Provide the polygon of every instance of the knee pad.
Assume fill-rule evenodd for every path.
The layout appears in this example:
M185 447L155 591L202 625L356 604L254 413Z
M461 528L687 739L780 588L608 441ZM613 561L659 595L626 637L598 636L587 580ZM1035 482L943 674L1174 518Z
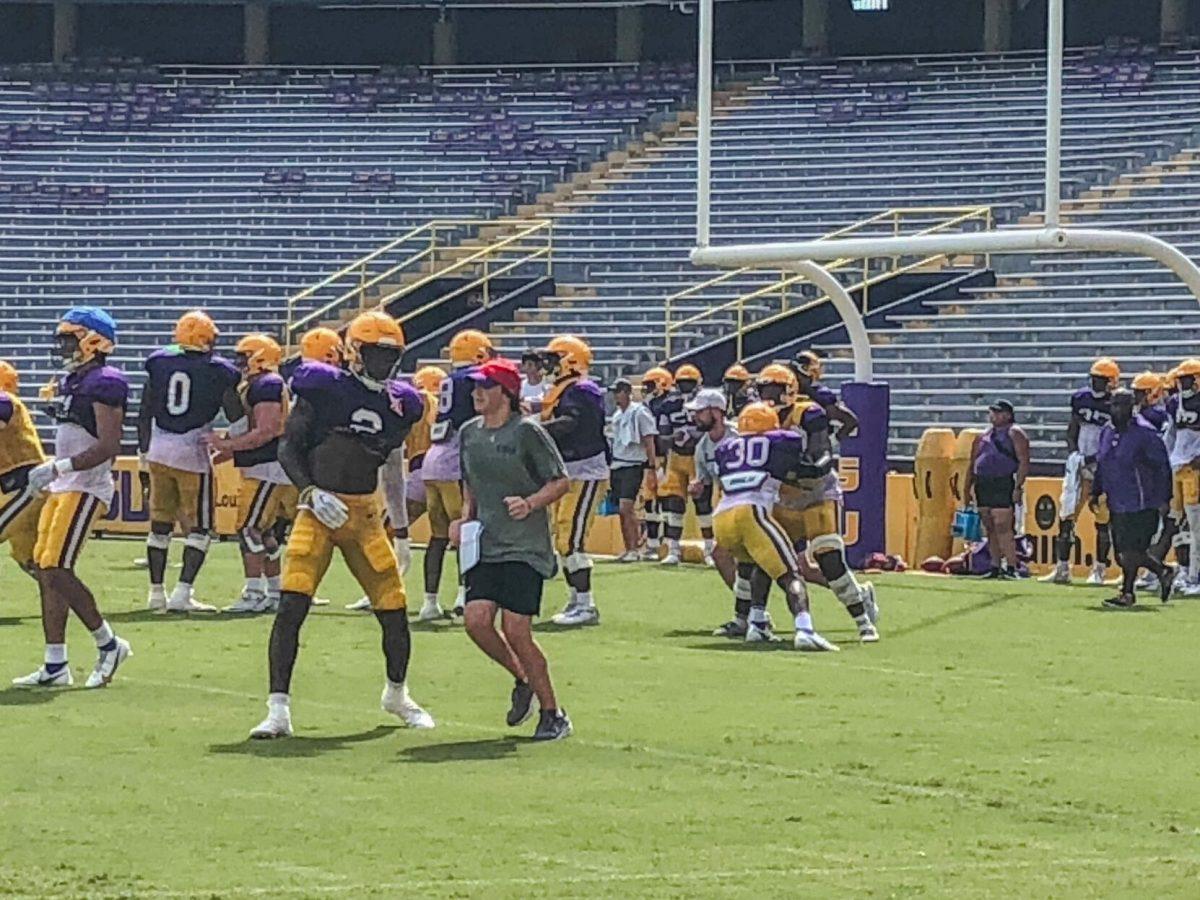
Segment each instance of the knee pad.
M239 543L244 553L255 554L263 553L266 549L261 534L254 529L247 527L238 531L238 537Z
M593 562L589 555L581 552L576 552L565 557L563 561L564 567L568 574L580 571L589 570L593 568Z
M282 558L285 549L283 545L275 544L273 548L267 549L267 561L276 562Z
M752 596L752 589L750 579L739 574L735 578L733 590L735 599L749 601Z
M1187 531L1180 531L1175 533L1171 540L1171 547L1178 549L1179 547L1186 546L1190 547L1191 541L1191 534Z
M698 513L697 518L698 526L703 529L711 530L713 526L713 516L711 513L703 514Z
M163 534L159 534L152 531L147 535L146 544L148 548L163 550L169 549L171 538L170 533Z
M814 558L819 555L824 555L833 552L839 552L844 550L844 542L841 536L836 534L829 534L815 537L808 542L807 547L808 550Z
M185 546L199 551L206 554L210 546L212 538L207 532L190 532L185 539Z

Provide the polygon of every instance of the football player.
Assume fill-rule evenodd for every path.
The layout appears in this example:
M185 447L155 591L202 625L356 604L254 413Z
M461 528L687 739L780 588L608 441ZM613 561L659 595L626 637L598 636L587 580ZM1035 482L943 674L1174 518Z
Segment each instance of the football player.
M716 460L722 491L714 522L718 544L730 552L738 564L740 576L750 582L758 570L777 583L784 592L795 622L794 647L806 651L835 651L839 649L814 630L807 593L793 544L772 514L781 484L797 478L818 479L830 471L832 460L828 452L813 460L804 434L779 428L777 413L766 403L757 402L747 405L738 419L738 436L725 439L716 449ZM746 635L747 641L773 640L763 594L752 601Z
M1154 428L1166 443L1171 427L1171 419L1166 410L1164 402L1164 376L1147 371L1135 377L1131 383L1135 401L1135 412Z
M661 565L678 565L681 559L680 547L689 485L695 477L695 447L699 435L684 405L693 397L701 382L701 373L693 364L683 364L674 373L674 387L658 406L659 454L667 461L658 485L659 506L664 519L668 554L661 560ZM710 492L693 499L704 544L704 561L708 566L716 565L713 560L712 499Z
M459 431L463 424L476 415L472 398L473 382L469 379L475 367L493 356L493 346L487 334L469 328L459 332L450 340L449 351L451 371L439 385L438 408L430 436L431 444L423 459L421 470L429 519L430 537L424 557L424 601L419 617L422 622L445 618L438 600L444 558L449 542L449 523L461 517L462 499ZM465 600L465 587L460 575L453 613L456 618L462 618Z
M1075 522L1085 503L1089 501L1101 429L1111 422L1111 394L1119 386L1120 372L1118 364L1109 357L1096 359L1089 371L1089 386L1073 393L1070 403L1071 413L1066 436L1068 458L1059 508L1059 532L1056 543L1057 561L1054 570L1040 580L1061 584L1070 584L1070 559L1075 539ZM1096 527L1096 558L1087 580L1088 585L1103 585L1111 556L1111 541L1107 503L1102 495L1096 503L1094 512Z
M147 537L147 555L150 586L147 604L152 611L185 612L216 612L215 607L195 601L192 590L211 543L214 511L212 467L208 442L215 421L241 378L235 365L213 352L219 332L211 318L199 309L185 313L174 326L174 343L151 354L145 362L147 377L142 393L137 423L140 460L144 460L149 476L150 531ZM186 535L182 570L177 584L168 600L164 585L171 535L177 522Z
M1171 404L1173 415L1173 444L1170 448L1170 459L1174 476L1172 506L1183 512L1181 517L1189 532L1186 581L1179 591L1188 596L1200 594L1200 501L1200 359L1186 359L1174 371L1178 387L1178 393Z
M837 473L831 469L817 478L792 480L780 486L778 505L773 514L795 546L806 545L829 588L842 603L855 622L860 640L865 643L878 642L879 635L875 625L879 613L873 585L869 582L859 585L846 560L844 543L839 528L839 506L841 494ZM833 453L830 421L820 405L806 396L796 397L797 380L788 367L776 363L765 367L757 378L759 395L777 412L781 428L801 434L810 453L817 457Z
M655 472L655 490L650 490L648 481L643 481L643 511L646 540L641 559L656 562L659 558L659 550L663 529L663 515L657 495L657 479L661 473ZM662 404L667 399L674 384L674 378L667 369L660 367L653 367L644 374L642 381L642 399L655 421L657 427Z
M39 436L26 406L19 398L19 376L14 367L6 361L0 361L0 542L7 542L11 556L24 572L36 578L33 556L39 515L45 502L44 495L26 490L29 472L46 459Z
M55 362L65 373L42 392L51 405L46 412L57 422L55 441L57 458L40 463L27 472L27 491L50 493L40 513L33 556L40 591L45 648L44 663L38 670L13 682L22 687L59 687L73 684L65 640L68 612L72 610L93 635L100 655L84 686L91 688L108 686L120 665L132 653L129 643L116 635L99 610L92 593L75 572L75 566L95 520L106 512L115 493L111 467L121 448L123 422L129 395L129 384L124 373L106 363L116 344L116 323L106 311L95 307L73 307L62 317L55 331Z
M723 386L727 402L726 416L731 420L735 420L745 406L756 399L753 389L753 379L748 370L742 364L738 363L730 366L723 374Z
M294 374L292 386L296 398L278 454L292 482L301 489L300 509L288 543L282 595L271 633L269 648L270 686L267 717L250 732L252 738L273 738L291 735L290 684L298 649L299 635L317 589L337 550L370 600L381 631L387 673L380 706L412 727L433 728L433 718L409 697L406 680L411 647L404 588L377 494L380 467L395 453L399 453L410 430L423 414L423 399L413 386L395 379L404 350L404 334L398 322L380 310L361 314L350 323L346 335L347 369L306 362Z
M268 611L277 605L281 590L280 561L282 550L275 527L278 519L294 519L297 491L278 460L278 448L289 406L288 388L279 372L283 352L277 342L266 334L256 333L243 337L235 347L237 365L242 375L234 407L226 411L232 423L227 436L210 438L211 445L221 458L232 458L242 477L238 501L239 520L238 533L246 581L240 597L225 611L237 613L254 613Z
M798 393L809 398L821 406L832 425L832 429L839 438L852 437L858 432L858 420L854 413L841 402L836 391L822 384L820 380L823 376L823 365L819 356L812 350L803 350L796 354L790 366L797 380Z
M543 370L553 380L543 396L540 419L562 455L570 485L568 492L552 506L551 517L556 552L562 561L569 597L564 610L551 618L555 624L569 626L599 624L599 614L594 602L591 581L592 560L585 550L585 543L599 503L606 493L609 474L609 444L605 433L606 415L603 390L587 376L593 353L584 341L575 336L558 336L541 351Z

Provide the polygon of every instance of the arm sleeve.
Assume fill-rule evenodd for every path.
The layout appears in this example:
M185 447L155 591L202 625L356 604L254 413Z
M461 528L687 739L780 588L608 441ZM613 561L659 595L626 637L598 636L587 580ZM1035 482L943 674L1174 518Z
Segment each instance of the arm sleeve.
M0 391L0 420L6 424L10 421L14 413L14 404L11 397L6 393Z
M522 443L527 469L539 484L543 485L551 481L566 477L565 465L561 455L547 431L536 423L527 420L523 426L524 439Z

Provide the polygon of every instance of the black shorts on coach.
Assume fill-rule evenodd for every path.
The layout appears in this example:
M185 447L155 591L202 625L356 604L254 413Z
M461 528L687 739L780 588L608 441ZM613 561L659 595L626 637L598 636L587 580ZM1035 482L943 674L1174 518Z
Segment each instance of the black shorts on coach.
M636 500L642 486L644 470L643 466L637 465L631 465L614 468L610 470L610 492L618 500Z
M485 562L481 561L466 573L466 602L477 600L489 600L497 603L500 608L519 614L533 617L539 615L544 583L544 578L529 564L522 562Z

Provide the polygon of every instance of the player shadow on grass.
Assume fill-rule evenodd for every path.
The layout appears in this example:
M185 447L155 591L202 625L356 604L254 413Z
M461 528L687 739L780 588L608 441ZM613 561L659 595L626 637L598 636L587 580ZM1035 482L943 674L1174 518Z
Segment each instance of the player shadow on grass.
M399 755L409 762L430 763L439 763L454 760L472 761L505 759L514 755L521 744L530 742L530 738L523 739L511 737L507 737L465 741L459 741L428 745L420 745L408 747L401 751Z
M209 745L208 752L215 754L226 754L262 757L313 757L329 752L348 749L353 745L384 738L403 727L399 725L379 725L367 731L343 735L321 736L305 736L301 735L275 740L257 740L249 738L236 742Z
M73 693L67 689L28 688L10 687L0 691L0 707L9 706L20 706L44 704L55 700L59 695Z
M164 624L194 622L213 623L244 622L265 618L270 619L274 617L274 613L251 614L202 613L164 613L140 609L113 612L106 615L107 620L112 623Z
M1159 613L1163 611L1164 607L1161 603L1154 605L1144 605L1139 603L1131 607L1123 608L1108 607L1103 605L1087 606L1082 608L1088 611L1098 613L1111 613L1115 614L1126 613Z
M0 618L0 627L9 626L18 626L22 624L24 620L22 617L16 616L4 616ZM30 618L35 618L31 616Z

